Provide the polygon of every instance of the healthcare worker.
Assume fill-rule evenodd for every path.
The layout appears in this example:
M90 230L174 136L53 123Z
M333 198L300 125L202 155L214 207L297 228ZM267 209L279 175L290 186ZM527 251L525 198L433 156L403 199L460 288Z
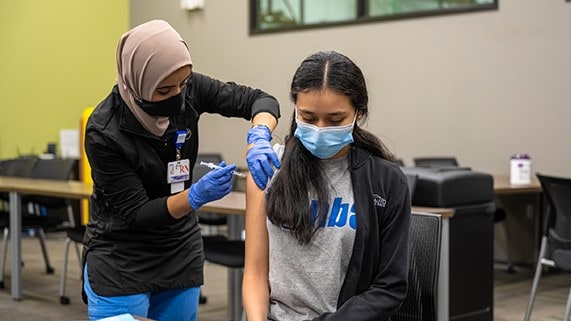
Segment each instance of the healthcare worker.
M230 192L232 187L232 172L237 166L221 164L192 185L192 171L199 148L198 122L202 113L210 113L252 121L252 127L247 134L248 151L247 162L251 173L262 188L280 164L269 143L279 115L279 106L276 99L263 91L231 82L223 82L193 71L193 64L186 42L166 21L154 20L139 25L122 35L117 48L117 81L110 93L95 109L89 118L86 129L85 147L94 183L90 206L90 215L84 242L84 297L87 301L89 318L93 320L126 313L156 320L196 320L200 287L203 283L203 250L200 229L194 212L206 203L222 198ZM240 133L226 132L227 136Z

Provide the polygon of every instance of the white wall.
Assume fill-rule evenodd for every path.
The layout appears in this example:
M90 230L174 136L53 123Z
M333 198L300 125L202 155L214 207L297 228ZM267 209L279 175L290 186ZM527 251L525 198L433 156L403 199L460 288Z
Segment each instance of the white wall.
M546 173L571 176L571 64L571 3L560 0L500 0L499 10L281 33L249 36L248 0L207 0L203 11L190 12L180 9L178 0L131 0L131 26L155 18L167 19L188 42L196 71L222 79L235 81L264 89L277 97L282 104L282 118L276 134L283 137L288 127L293 106L288 98L290 80L299 63L310 53L318 50L333 49L348 55L362 68L367 79L370 96L370 117L366 127L385 141L395 153L410 166L414 156L455 155L462 165L490 173L509 174L509 156L515 152L527 152L532 156L534 169ZM228 161L243 165L245 138L249 123L210 116L201 120L200 149L205 152L220 151Z

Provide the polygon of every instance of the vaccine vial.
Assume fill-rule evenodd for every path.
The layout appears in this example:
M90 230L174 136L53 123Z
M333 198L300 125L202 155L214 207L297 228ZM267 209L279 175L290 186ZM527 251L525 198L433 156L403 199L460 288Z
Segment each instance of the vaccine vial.
M531 159L529 155L524 153L517 153L511 156L510 165L510 183L516 185L527 184L531 184L531 177L532 173L531 166Z

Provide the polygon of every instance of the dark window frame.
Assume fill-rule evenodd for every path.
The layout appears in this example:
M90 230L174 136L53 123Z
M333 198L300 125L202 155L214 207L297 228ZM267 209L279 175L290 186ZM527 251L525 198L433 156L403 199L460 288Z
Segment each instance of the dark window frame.
M367 12L367 0L357 0L357 19L338 22L330 22L289 26L281 26L276 28L264 29L259 29L259 17L258 13L259 9L257 5L260 0L250 0L249 3L250 24L249 29L251 35L286 32L332 27L360 24L408 19L455 14L471 13L483 11L498 10L500 0L493 0L493 3L487 4L481 4L468 7L449 8L443 9L427 10L415 12L411 12L372 17L366 16Z

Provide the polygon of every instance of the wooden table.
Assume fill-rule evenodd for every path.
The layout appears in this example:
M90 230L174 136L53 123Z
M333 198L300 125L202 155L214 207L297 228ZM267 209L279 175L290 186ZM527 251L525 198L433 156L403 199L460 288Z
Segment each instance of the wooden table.
M245 201L245 193L243 192L233 191L222 199L208 203L202 206L199 210L206 212L213 212L221 214L234 215L245 215L245 210L246 206Z
M493 188L496 195L509 194L532 193L541 193L542 189L541 185L537 178L533 176L530 184L511 184L509 175L494 175L493 178L494 184Z
M10 231L12 251L11 293L13 299L18 300L22 299L21 278L21 214L21 196L26 194L44 196L57 197L80 200L90 198L92 191L92 186L78 181L72 181L50 180L25 178L7 177L0 176L0 191L9 192L10 197L9 201L10 219Z
M245 193L243 192L234 191L225 197L219 200L211 202L200 208L201 211L210 212L214 212L222 214L237 215L245 215L245 211L246 207L245 202ZM441 208L418 206L413 206L411 211L418 212L423 212L435 214L439 214L445 217L452 217L454 214L454 208Z

